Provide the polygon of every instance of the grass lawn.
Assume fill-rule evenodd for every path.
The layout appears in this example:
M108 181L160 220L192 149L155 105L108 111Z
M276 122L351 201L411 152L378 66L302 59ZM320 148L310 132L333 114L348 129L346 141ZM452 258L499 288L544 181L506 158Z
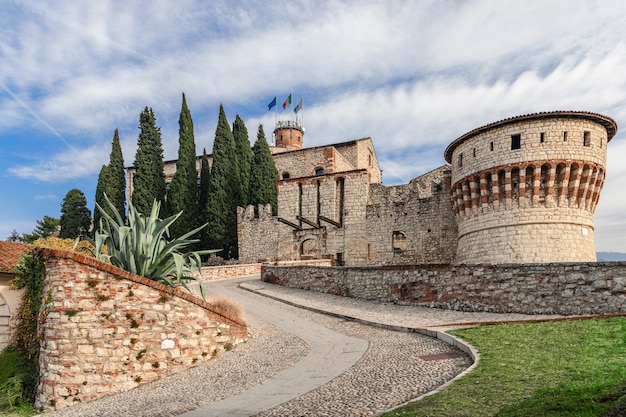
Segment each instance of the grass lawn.
M538 323L515 323L458 330L450 332L477 348L481 356L480 362L477 368L445 390L413 404L383 415L387 417L408 416L508 416L626 416L626 317L604 319L593 319Z

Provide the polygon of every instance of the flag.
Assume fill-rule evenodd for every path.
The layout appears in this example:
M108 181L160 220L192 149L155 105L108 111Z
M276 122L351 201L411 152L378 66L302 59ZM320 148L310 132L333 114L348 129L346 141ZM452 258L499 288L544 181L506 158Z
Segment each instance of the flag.
M292 95L290 94L286 100L284 102L282 106L283 109L287 109L285 108L292 103Z
M273 100L268 104L268 111L272 109L272 108L276 106L276 99L277 101L276 95Z
M298 111L302 110L303 106L303 102L302 99L301 99L298 104L294 110L295 113L297 114Z

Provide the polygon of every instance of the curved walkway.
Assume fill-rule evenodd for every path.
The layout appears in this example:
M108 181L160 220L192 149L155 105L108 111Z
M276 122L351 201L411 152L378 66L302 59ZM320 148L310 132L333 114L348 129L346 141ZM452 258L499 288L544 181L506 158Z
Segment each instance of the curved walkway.
M437 389L468 369L472 362L467 354L448 344L455 341L441 329L477 323L549 319L555 316L531 316L511 314L467 313L436 309L390 305L286 288L262 282L257 276L241 279L217 281L206 284L209 293L219 294L240 302L248 313L251 339L231 352L225 352L216 360L133 390L57 412L53 416L163 416L182 415L186 417L199 416L373 416ZM431 337L423 336L420 332L443 339L446 343Z

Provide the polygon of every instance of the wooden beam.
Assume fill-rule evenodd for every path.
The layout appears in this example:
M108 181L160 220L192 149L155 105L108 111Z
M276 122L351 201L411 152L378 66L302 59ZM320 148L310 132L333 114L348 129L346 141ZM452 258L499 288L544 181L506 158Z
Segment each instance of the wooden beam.
M278 217L278 221L287 225L293 228L298 231L301 231L302 229L300 226L285 219L280 217Z
M343 227L342 226L340 223L326 217L319 214L318 219L331 224L339 228Z
M296 216L297 219L315 228L320 228L320 226L316 223L312 221L301 216Z

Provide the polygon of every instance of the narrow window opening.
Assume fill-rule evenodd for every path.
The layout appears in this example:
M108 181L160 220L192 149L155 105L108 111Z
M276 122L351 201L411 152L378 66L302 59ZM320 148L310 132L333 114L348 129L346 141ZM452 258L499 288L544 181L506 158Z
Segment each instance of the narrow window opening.
M302 215L303 197L303 187L301 183L299 184L298 185L298 214L301 218ZM302 222L300 219L299 223L301 223L298 225L302 226Z
M282 175L282 179L288 179L290 178L290 174L288 172L284 172Z
M583 146L588 147L591 145L591 136L589 131L584 131L583 138Z
M345 178L338 178L336 181L336 217L339 224L343 225L344 200L345 186Z
M317 181L316 187L317 189L316 195L317 205L317 214L316 216L318 227L320 223L319 218L319 217L321 214L321 193L320 191L321 185L320 181Z
M540 143L545 143L545 134L546 133L542 132L540 134Z
M493 151L494 149L494 143L492 142L490 142L490 151Z
M563 140L564 142L567 141L567 133L569 132L565 131L563 133Z
M473 157L476 157L476 148L473 148Z
M463 155L461 152L458 157L458 166L461 167L463 166Z
M521 148L521 134L511 135L511 150L516 150Z
M320 167L319 167L315 169L315 175L320 176L320 175L324 175L324 169Z
M344 254L341 252L337 253L336 252L336 256L335 260L336 266L344 266L345 264L344 258Z

